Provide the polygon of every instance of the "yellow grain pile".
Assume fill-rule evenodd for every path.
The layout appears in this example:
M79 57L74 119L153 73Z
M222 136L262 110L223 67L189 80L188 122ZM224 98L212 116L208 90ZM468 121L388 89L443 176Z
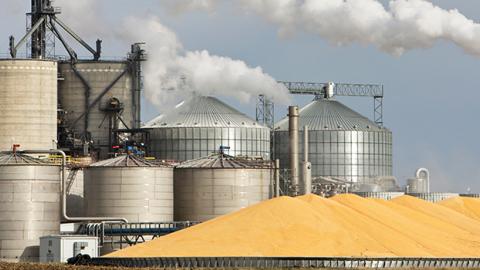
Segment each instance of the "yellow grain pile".
M464 215L477 220L480 221L480 199L476 198L460 197L453 197L440 202L437 204L447 207Z
M355 195L340 195L327 199L313 195L308 195L295 198L283 197L270 200L149 242L112 253L106 257L194 257L211 256L215 257L230 256L269 256L273 257L296 256L389 257L480 257L480 233L474 228L479 228L480 222L443 206L427 202L407 196L403 196L392 201L362 198Z

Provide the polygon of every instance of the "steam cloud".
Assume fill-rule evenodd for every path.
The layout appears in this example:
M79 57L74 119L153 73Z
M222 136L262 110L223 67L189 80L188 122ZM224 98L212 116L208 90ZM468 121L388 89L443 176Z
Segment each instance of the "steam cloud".
M432 47L438 40L446 40L454 43L470 54L480 56L480 24L474 22L455 9L445 10L425 0L390 0L386 8L379 0L238 0L236 3L242 6L245 11L254 13L279 26L279 35L284 36L293 35L296 30L301 30L319 35L335 45L341 46L356 43L375 46L381 50L394 55L400 55L411 49Z
M117 40L127 45L137 41L145 41L149 58L144 67L145 73L145 96L162 111L171 107L180 99L186 98L194 92L204 95L216 95L232 97L242 102L250 102L260 94L264 94L278 103L287 103L290 99L286 88L264 72L260 67L251 68L245 62L225 57L212 55L207 51L186 51L174 32L161 24L159 18L154 16L138 17L128 17L121 22L122 27L118 27L118 22L113 25L100 19L100 12L94 0L73 1L69 0L57 0L56 4L60 5L68 15L65 19L69 24L73 23L72 28L88 37L92 35L92 30L99 36ZM179 12L195 9L210 10L218 0L167 0L162 3ZM80 20L69 20L70 13L88 17ZM74 23L80 21L81 25ZM111 29L118 29L112 32Z
M146 40L149 57L145 67L145 85L147 97L158 106L164 106L172 103L180 97L188 97L194 92L204 95L217 95L233 97L243 102L247 102L252 100L262 93L278 102L285 103L289 101L288 91L284 86L279 84L271 77L263 72L260 67L252 68L242 61L224 57L212 55L207 51L185 51L182 45L173 31L162 25L157 17L152 16L147 18L137 18L131 17L126 20L121 28L128 31L119 34L123 40ZM142 31L138 31L141 27Z

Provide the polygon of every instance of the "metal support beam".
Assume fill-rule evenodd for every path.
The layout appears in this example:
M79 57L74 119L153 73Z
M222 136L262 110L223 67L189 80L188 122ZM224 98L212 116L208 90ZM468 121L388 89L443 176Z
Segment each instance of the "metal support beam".
M68 54L70 55L72 62L76 62L77 58L78 58L76 52L71 48L58 30L54 23L51 20L49 27L54 34L60 41L67 51Z
M263 95L259 95L257 104L256 113L256 121L265 126L271 128L269 129L273 129L274 125L274 103L262 94Z
M383 85L375 84L361 84L339 83L334 83L333 96L346 96L369 97L374 97L374 122L380 126L383 126L383 105L384 89ZM314 95L318 98L324 98L326 95L326 88L330 83L301 82L291 82L279 81L279 83L284 84L289 90L291 94L310 95Z
M16 58L16 55L19 48L20 47L27 41L27 39L31 37L34 32L38 30L38 29L45 21L45 17L40 18L37 22L27 33L19 42L17 45L14 45L14 38L12 35L10 38L10 53L12 58Z
M57 23L71 36L85 48L93 54L94 58L94 60L98 60L100 57L101 49L101 45L99 49L99 43L97 43L97 50L94 49L90 46L78 35L72 30L56 16L51 16L52 19Z
M85 112L72 122L71 126L75 126L78 121L87 115L94 106L97 105L100 100L108 93L123 76L128 72L128 68L127 68L108 85L92 102L93 103L90 103Z

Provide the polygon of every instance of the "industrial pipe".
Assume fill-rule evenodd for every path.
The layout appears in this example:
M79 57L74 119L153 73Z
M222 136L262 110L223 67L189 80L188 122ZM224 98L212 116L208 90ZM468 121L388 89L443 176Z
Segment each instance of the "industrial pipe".
M16 151L16 147L11 151L1 152L4 154L18 153L23 154L59 154L62 156L61 171L61 217L67 221L79 222L90 221L120 221L128 224L128 220L124 218L114 217L69 217L67 214L67 210L66 203L67 205L66 182L65 172L66 168L66 155L64 151L55 149L47 150L28 150Z
M312 190L311 164L308 158L308 152L309 142L308 125L304 125L304 138L303 142L304 148L304 156L302 166L302 188L303 194L311 194Z
M275 197L280 197L280 161L281 160L277 159L275 161L275 193L274 191Z
M429 193L430 191L430 174L428 169L424 168L420 168L416 170L415 177L418 179L423 179L425 180L425 184L424 187L426 192ZM425 178L421 177L421 175L422 171L425 175Z
M298 106L290 106L288 115L289 119L289 135L290 169L290 178L294 189L293 193L296 195L298 191L299 179L298 169L299 159L299 153L298 149L299 145L299 141L298 134L299 136L298 126L299 110Z

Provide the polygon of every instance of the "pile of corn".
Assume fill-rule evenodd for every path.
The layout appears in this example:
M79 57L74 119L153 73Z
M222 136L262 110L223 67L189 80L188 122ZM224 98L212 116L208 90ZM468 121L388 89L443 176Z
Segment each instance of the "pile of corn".
M197 257L256 256L263 257L306 256L324 257L334 256L351 257L480 257L480 199L460 198L449 199L436 204L408 196L402 196L390 201L364 198L354 195L346 194L327 199L314 195L308 195L294 198L288 197L276 198L209 221L146 243L124 249L107 255L107 257Z

